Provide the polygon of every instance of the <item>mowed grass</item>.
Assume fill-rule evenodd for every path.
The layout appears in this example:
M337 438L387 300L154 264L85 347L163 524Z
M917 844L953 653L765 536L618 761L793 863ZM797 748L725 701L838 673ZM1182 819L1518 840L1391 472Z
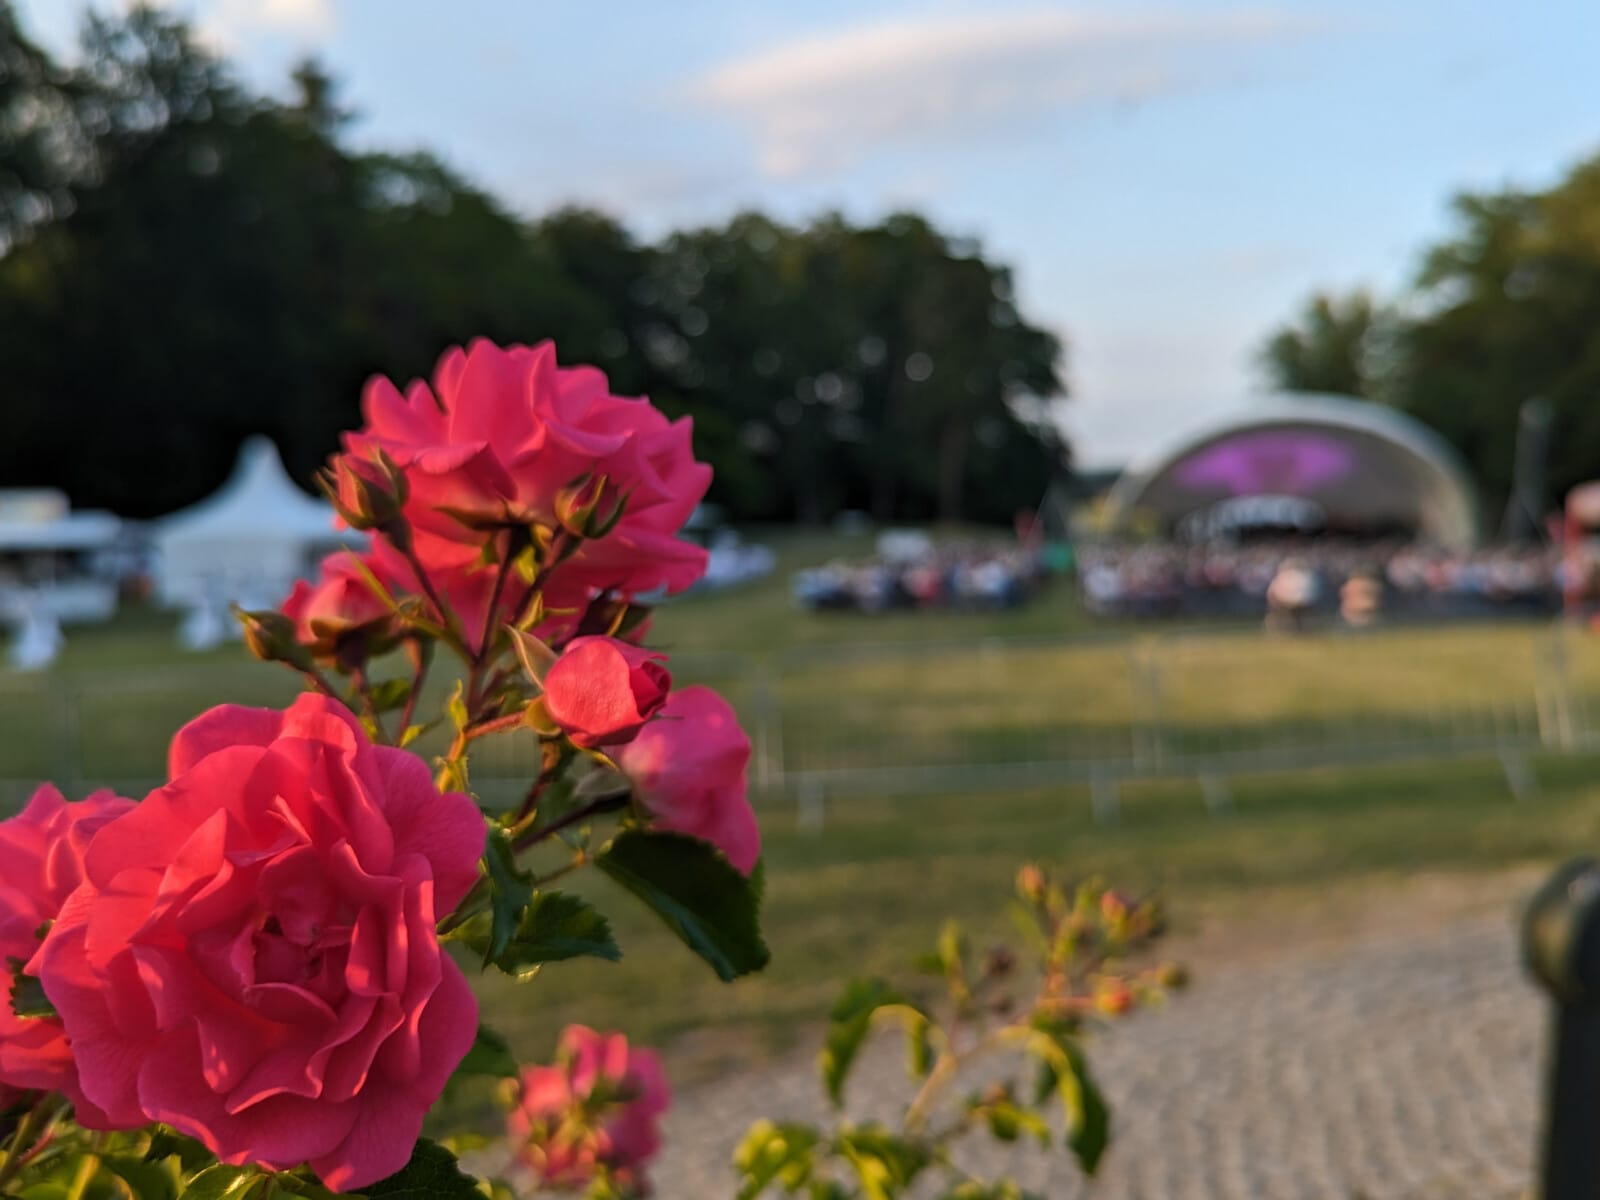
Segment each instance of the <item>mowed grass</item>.
M861 972L898 973L949 916L971 921L981 936L996 934L1016 866L1032 858L1136 890L1160 888L1182 930L1294 899L1313 908L1426 871L1479 877L1581 851L1600 843L1599 760L1578 756L1536 756L1539 796L1515 803L1494 758L1234 775L1234 813L1210 817L1192 772L1206 755L1304 748L1526 743L1564 721L1580 730L1600 689L1600 641L1527 624L1376 631L1273 639L1241 627L1176 630L1092 625L1063 587L1015 613L802 614L788 602L789 570L870 550L867 539L792 537L779 542L780 569L770 580L726 593L673 600L658 611L651 641L671 652L678 682L706 682L726 691L775 763L810 772L1014 762L1118 763L1159 749L1178 777L1123 784L1121 823L1096 824L1087 787L1073 782L1020 788L960 782L958 791L913 794L858 784L828 794L822 831L801 832L791 797L777 788L759 797L769 876L765 923L774 961L763 975L724 986L650 915L598 878L578 880L613 918L625 961L555 964L527 987L483 976L484 1013L528 1057L544 1054L561 1026L574 1019L671 1046L692 1071L746 1064L787 1047L824 1014L844 978ZM71 630L60 667L42 676L0 676L0 773L20 795L33 780L159 782L169 735L188 717L219 701L283 704L297 687L287 670L249 662L240 646L194 656L178 653L172 617L136 611L101 629ZM508 739L480 762L478 779L511 787L531 763L531 747ZM1550 699L1550 682L1570 678L1566 708Z

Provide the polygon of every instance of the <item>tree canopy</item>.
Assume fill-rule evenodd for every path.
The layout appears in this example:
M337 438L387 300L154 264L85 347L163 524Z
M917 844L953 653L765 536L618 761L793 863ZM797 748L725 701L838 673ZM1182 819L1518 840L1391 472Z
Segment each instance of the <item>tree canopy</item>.
M1503 505L1512 485L1520 410L1534 396L1547 401L1553 422L1545 504L1553 504L1573 485L1600 476L1600 156L1580 164L1551 188L1459 195L1453 203L1454 229L1424 254L1411 293L1398 303L1380 307L1370 296L1314 297L1298 320L1270 336L1262 355L1271 382L1289 388L1334 386L1397 406L1431 426L1458 449L1472 468L1492 509Z
M1062 393L1060 341L1017 311L1009 271L909 213L864 226L830 215L794 228L753 213L644 244L611 216L575 208L526 219L427 152L400 155L353 150L336 81L315 61L297 67L288 101L254 94L177 19L151 8L88 18L75 62L60 64L27 39L8 0L0 0L0 330L4 330L9 435L0 444L0 483L62 486L76 502L148 517L202 497L224 479L245 436L267 433L303 482L356 419L360 388L368 375L424 376L443 347L480 334L503 342L555 339L563 361L599 364L621 393L649 393L666 411L694 416L699 453L717 469L713 496L739 518L820 520L845 507L868 508L884 519L936 516L1002 519L1037 499L1067 453L1047 406Z

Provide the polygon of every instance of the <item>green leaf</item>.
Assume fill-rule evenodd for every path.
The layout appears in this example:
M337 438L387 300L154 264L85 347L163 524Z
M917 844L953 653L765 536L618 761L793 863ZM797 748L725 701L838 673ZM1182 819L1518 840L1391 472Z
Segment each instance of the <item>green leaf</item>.
M759 909L762 886L760 865L748 880L708 843L678 834L629 830L617 836L594 860L597 867L635 895L660 916L687 945L709 963L721 979L730 980L763 968L771 957L759 930Z
M9 1002L14 1015L22 1019L54 1017L59 1015L45 993L41 981L36 977L23 973L26 963L18 958L12 957L5 960L12 978L9 993Z
M883 979L861 978L849 982L832 1008L819 1064L825 1089L832 1104L837 1107L843 1104L843 1088L860 1048L871 1029L873 1015L883 1006L903 1003L903 996Z
M622 957L606 919L599 911L577 896L560 892L536 893L525 909L509 943L489 961L507 974L520 979L530 978L543 963L590 956L616 961ZM474 931L469 929L466 941L474 945Z
M162 1164L132 1157L106 1156L101 1159L102 1166L123 1180L141 1200L173 1200L177 1195L177 1183L172 1173Z
M492 1029L480 1025L474 1044L457 1067L453 1077L472 1076L485 1076L493 1078L514 1078L519 1074L520 1066L505 1039Z
M144 1156L146 1162L158 1162L176 1155L184 1173L191 1174L204 1165L215 1163L215 1156L197 1139L179 1133L166 1126L158 1125L152 1134L150 1144Z
M932 1150L921 1143L894 1134L878 1125L842 1130L837 1139L838 1149L854 1169L867 1200L896 1200L933 1160Z
M1020 1106L1009 1099L976 1103L971 1107L982 1116L992 1136L1003 1142L1015 1142L1023 1133L1032 1134L1045 1148L1050 1144L1051 1136L1050 1126L1041 1114L1031 1109Z
M517 868L510 836L504 829L491 826L487 839L484 863L491 883L491 916L489 934L482 949L484 966L501 960L516 935L533 894L532 874Z
M483 1200L476 1181L462 1172L454 1156L442 1147L424 1137L417 1142L410 1160L404 1168L393 1176L364 1188L362 1192L369 1200L388 1198L392 1200Z
M203 1170L192 1178L181 1193L184 1200L244 1200L256 1187L264 1182L265 1178L256 1168L230 1166L218 1163Z
M813 1153L820 1139L818 1132L807 1126L789 1123L780 1124L764 1119L754 1123L734 1152L734 1166L741 1175L736 1200L754 1200L774 1181L780 1182L784 1189L792 1194L810 1182L813 1170Z
M380 713L396 710L404 706L411 694L412 685L410 680L403 678L392 678L382 681L371 688L371 699L375 710Z
M1028 1050L1040 1061L1041 1069L1035 1103L1043 1103L1053 1093L1059 1093L1065 1114L1067 1143L1086 1174L1094 1175L1110 1139L1110 1109L1091 1074L1082 1051L1073 1041L1043 1029L1036 1029L1029 1032Z
M470 721L470 717L464 697L464 683L461 679L457 679L446 702L446 711L454 727L458 732L466 728Z
M852 981L834 1004L819 1061L825 1091L835 1107L842 1105L844 1085L861 1046L872 1029L885 1023L899 1024L907 1034L908 1069L914 1077L924 1076L932 1068L934 1028L928 1016L907 997L880 979L864 978Z

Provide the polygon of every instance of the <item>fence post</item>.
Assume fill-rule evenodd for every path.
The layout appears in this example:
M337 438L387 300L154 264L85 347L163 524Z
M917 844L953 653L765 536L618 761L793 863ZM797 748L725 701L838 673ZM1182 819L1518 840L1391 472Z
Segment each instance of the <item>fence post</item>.
M1580 707L1576 702L1567 660L1567 640L1569 633L1565 625L1559 625L1552 636L1544 640L1542 653L1538 656L1535 689L1535 700L1538 716L1540 742L1546 748L1571 751L1579 741L1575 715Z
M779 713L774 692L773 670L770 662L763 660L756 664L754 685L755 689L757 756L757 779L759 791L766 793L784 777L782 734Z
M1523 954L1525 967L1556 1002L1542 1135L1539 1200L1590 1200L1600 1194L1600 1141L1594 1134L1600 1127L1600 862L1582 858L1560 868L1530 902L1523 923Z
M1096 773L1091 779L1091 801L1093 816L1097 824L1114 825L1120 821L1120 803L1117 779L1110 774Z

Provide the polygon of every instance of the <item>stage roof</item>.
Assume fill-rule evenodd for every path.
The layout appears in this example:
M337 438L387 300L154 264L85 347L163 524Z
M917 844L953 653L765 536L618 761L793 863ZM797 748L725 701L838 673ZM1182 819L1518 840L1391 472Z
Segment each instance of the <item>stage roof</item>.
M1478 527L1473 487L1455 454L1434 432L1394 409L1351 398L1317 394L1282 394L1267 398L1228 421L1165 443L1127 470L1110 492L1111 527L1125 532L1140 515L1158 522L1164 533L1203 536L1248 523L1344 529L1405 529L1444 546L1463 547L1477 541Z

